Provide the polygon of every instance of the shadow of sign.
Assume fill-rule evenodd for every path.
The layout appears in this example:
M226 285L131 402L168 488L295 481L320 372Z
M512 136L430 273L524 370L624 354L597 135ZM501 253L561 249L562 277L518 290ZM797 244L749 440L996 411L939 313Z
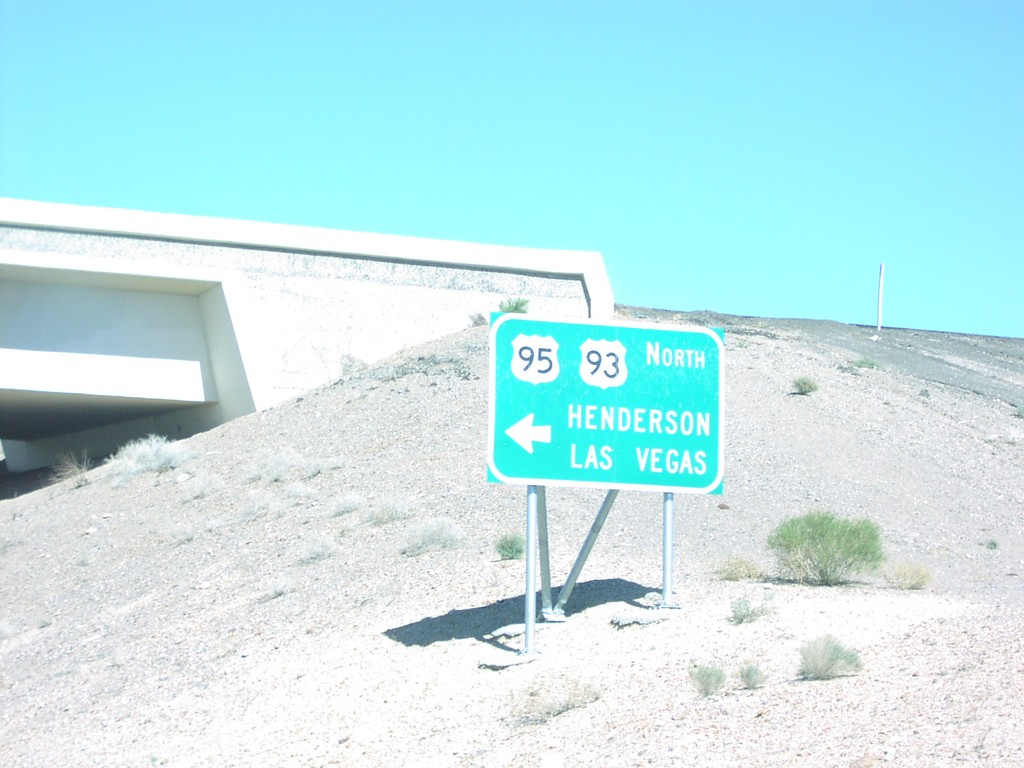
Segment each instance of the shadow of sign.
M437 642L471 638L486 640L485 636L504 625L523 621L525 593L518 596L474 608L452 610L444 615L426 618L406 625L387 630L383 633L391 639L408 646L428 646ZM617 602L623 602L639 607L639 600L655 589L621 579L602 579L578 583L564 612L567 617L599 605ZM557 597L558 589L553 591L553 600Z

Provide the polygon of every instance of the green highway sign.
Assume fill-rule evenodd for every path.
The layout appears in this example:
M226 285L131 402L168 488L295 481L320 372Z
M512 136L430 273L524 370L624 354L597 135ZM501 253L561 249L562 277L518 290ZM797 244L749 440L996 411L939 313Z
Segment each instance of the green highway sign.
M720 488L724 472L721 394L723 345L721 333L713 329L634 323L595 324L587 320L544 320L518 314L502 314L493 321L490 331L490 372L489 469L494 481L532 485L560 485L691 493L713 493Z

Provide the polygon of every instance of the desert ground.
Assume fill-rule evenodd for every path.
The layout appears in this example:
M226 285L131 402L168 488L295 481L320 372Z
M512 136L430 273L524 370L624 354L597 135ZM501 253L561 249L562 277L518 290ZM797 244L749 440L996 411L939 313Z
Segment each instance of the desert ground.
M110 461L85 472L0 479L0 766L21 766L1001 766L1024 765L1024 417L1024 340L973 337L871 327L620 308L621 318L725 328L725 493L676 496L673 590L679 609L648 608L662 587L661 495L621 493L567 607L567 621L537 624L536 653L523 656L525 562L497 556L496 538L525 529L525 487L487 483L488 335L482 326L419 347L278 407L172 444L176 466L157 473ZM815 509L879 524L888 563L844 586L819 588L777 579L766 536L782 521ZM600 491L553 487L548 492L552 576L556 587L569 571L604 495ZM861 671L821 682L798 675L801 646L827 633L859 653ZM721 690L703 697L689 677L694 665L719 666L729 677ZM745 558L765 570L761 578L724 581L719 568L730 558ZM890 570L908 563L933 575L924 589L900 589ZM767 611L749 624L730 622L731 605L742 598ZM763 686L748 690L735 673L753 663L767 675ZM807 397L793 394L793 380L811 376L820 387Z

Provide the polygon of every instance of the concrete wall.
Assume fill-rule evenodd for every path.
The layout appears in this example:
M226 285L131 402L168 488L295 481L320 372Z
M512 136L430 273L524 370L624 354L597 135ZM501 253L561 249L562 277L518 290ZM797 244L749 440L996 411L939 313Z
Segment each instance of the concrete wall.
M556 316L610 318L615 306L601 256L595 253L528 249L0 199L0 438L11 469L47 464L58 451L86 446L109 451L129 437L155 430L177 438L253 410L266 408L343 376L352 367L377 361L408 347L470 326L472 314L488 315L506 297L528 297L532 313ZM71 432L63 428L84 423L76 407L105 417L105 424ZM28 440L10 428L32 423ZM41 405L44 393L49 393L51 406Z
M199 402L217 401L198 296L51 282L44 278L33 280L6 280L0 284L0 382L7 388ZM66 376L69 369L77 370L73 381ZM135 318L131 323L118 322L123 317ZM66 322L54 323L53 318L66 318Z
M140 269L125 264L115 273L112 262L68 257L50 257L42 267L36 254L0 249L0 437L9 468L17 470L46 465L62 452L89 452L94 458L114 450L128 440L152 432L179 437L209 428L255 409L225 294L232 281L231 275L193 270L187 279L177 270Z

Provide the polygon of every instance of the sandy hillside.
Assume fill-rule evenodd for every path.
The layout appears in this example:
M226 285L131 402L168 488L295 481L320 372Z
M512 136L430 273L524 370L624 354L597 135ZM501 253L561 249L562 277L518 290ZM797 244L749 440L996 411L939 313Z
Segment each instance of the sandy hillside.
M523 621L524 562L499 560L493 543L500 534L523 530L525 489L486 483L487 333L482 327L437 341L284 405L175 444L180 465L164 473L131 473L117 463L0 502L0 766L1024 766L1024 534L1020 525L1024 502L1024 342L904 331L883 332L843 325L622 310L634 318L714 323L726 327L726 484L723 496L676 496L675 591L680 610L649 610L646 596L661 589L661 506L658 494L622 493L580 579L563 623L538 625L536 657L521 658L522 638L498 630ZM715 570L727 557L743 557L772 569L764 538L780 520L816 509L875 520L882 528L889 567L919 563L935 576L924 590L895 589L880 572L846 587L816 588L770 580L722 581ZM567 573L603 496L600 492L552 488L548 495L554 584ZM861 672L820 683L797 678L801 646L826 633L859 652ZM721 667L730 679L713 697L700 697L688 672L696 664ZM737 598L769 610L750 624L728 621ZM735 676L743 664L758 664L768 679L750 691ZM796 376L812 376L820 389L808 397L791 394ZM417 553L420 543L449 545Z

